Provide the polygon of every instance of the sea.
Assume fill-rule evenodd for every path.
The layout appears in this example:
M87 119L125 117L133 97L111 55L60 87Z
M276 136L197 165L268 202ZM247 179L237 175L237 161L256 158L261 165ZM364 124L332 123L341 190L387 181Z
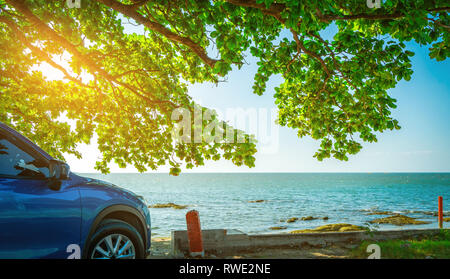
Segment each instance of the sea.
M450 213L450 173L183 173L176 177L163 173L114 173L106 174L81 174L81 175L107 181L143 196L150 205L168 203L188 206L184 209L164 208L150 208L153 238L169 236L172 230L186 230L186 213L191 210L198 210L202 229L234 229L250 234L287 233L293 230L313 228L327 224L346 223L370 227L375 230L430 228L438 228L436 213L438 209L438 195L444 198L444 212L447 217ZM387 211L405 215L429 222L430 224L397 226L386 224L374 224L368 223L373 219L385 217L389 215L368 215L376 211ZM312 216L318 219L289 223L285 222L288 218ZM270 227L286 227L286 229L273 231ZM444 227L450 227L450 222L444 222Z

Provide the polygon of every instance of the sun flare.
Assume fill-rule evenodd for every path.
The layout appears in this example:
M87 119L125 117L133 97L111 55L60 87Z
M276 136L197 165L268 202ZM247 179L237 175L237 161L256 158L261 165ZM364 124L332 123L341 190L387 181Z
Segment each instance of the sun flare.
M86 84L93 80L93 76L86 71L87 70L82 70L80 75L75 74L71 68L70 64L72 57L69 53L65 51L62 55L52 55L52 61L64 68L71 76L81 80L82 82ZM54 67L48 63L44 61L39 64L36 64L31 67L30 71L37 71L41 72L46 79L50 81L59 80L65 81L69 81L65 76L65 74L60 70Z

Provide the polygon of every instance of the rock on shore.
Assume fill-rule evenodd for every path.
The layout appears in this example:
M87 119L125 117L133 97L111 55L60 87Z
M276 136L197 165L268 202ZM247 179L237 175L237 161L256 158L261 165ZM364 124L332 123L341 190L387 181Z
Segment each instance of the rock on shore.
M416 220L416 218L414 218L398 214L396 215L377 219L370 221L370 223L383 224L391 224L399 226L407 225L420 224L429 224L430 222Z
M358 226L350 224L342 223L338 223L340 224L329 224L322 226L317 227L313 229L296 230L289 232L293 234L300 233L311 233L330 232L336 232L357 231L362 231L366 230L366 228L361 226Z
M283 230L287 228L286 226L274 226L276 227L271 227L268 229L275 230Z
M319 217L307 216L303 217L300 218L300 219L297 217L293 217L286 220L285 219L281 219L280 222L294 223L295 222L299 220L304 221L316 220L319 219ZM326 216L325 217L321 217L320 219L324 220L328 220L330 218Z
M173 203L166 203L164 204L158 204L150 205L149 208L169 208L180 209L184 209L188 207L187 205L180 205Z
M299 219L297 217L294 217L287 219L286 223L287 222L288 223L292 223L297 221Z
M305 216L307 217L302 217L301 220L304 221L315 220L319 218L311 216Z

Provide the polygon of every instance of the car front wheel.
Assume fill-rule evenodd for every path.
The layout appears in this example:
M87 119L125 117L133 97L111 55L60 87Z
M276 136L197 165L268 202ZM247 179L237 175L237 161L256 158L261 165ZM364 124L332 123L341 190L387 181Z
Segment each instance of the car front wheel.
M144 245L141 237L138 231L134 227L127 223L120 220L110 219L104 221L91 239L88 254L89 259L135 259L144 258Z

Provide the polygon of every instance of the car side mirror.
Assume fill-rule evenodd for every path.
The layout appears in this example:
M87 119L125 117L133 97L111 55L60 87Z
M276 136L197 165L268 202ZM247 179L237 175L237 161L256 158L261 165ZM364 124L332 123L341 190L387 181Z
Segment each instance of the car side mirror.
M69 165L64 162L57 160L51 160L49 164L49 177L50 179L63 180L68 179L70 174L70 169Z

